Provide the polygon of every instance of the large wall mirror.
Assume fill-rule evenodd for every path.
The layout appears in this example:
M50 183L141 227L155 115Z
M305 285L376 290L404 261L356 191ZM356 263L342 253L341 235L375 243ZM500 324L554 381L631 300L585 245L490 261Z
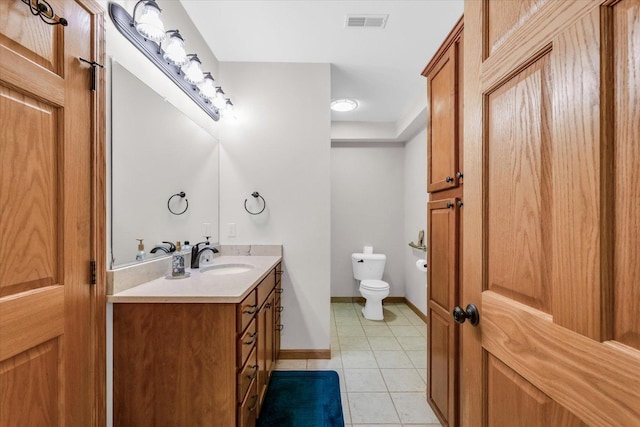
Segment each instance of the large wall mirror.
M112 268L135 262L138 249L137 239L144 239L146 259L167 255L161 251L151 255L151 250L157 246L167 246L163 241L173 242L189 240L192 244L203 241L205 235L211 235L211 242L218 242L219 190L219 144L217 139L164 99L116 61L112 59L111 168L111 234ZM168 201L174 195L184 191L186 197L177 196Z

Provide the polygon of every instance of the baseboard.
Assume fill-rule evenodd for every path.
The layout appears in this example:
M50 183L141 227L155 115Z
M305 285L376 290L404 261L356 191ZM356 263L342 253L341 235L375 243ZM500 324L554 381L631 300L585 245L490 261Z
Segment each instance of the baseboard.
M331 349L315 350L310 350L298 349L298 350L280 349L278 359L331 359Z
M427 316L423 313L412 303L405 297L393 296L388 296L383 301L383 306L385 302L387 303L404 303L426 323L427 323ZM365 299L361 296L359 297L331 297L331 303L354 303L365 304Z

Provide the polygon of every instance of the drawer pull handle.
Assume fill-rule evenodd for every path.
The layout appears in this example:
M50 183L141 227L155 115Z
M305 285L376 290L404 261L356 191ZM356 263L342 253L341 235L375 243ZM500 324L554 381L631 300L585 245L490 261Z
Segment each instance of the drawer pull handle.
M278 331L282 331L284 326L285 325L276 325L275 330Z
M275 273L278 274L283 274L284 272L284 270L276 270Z
M250 412L254 412L256 409L258 405L258 395L256 394L252 396L252 400L253 398L255 401L254 405L247 410Z
M284 308L283 306L279 306L281 307L277 307L277 312L282 312Z
M257 309L257 304L252 305L248 306L247 305L247 309L243 310L243 314L255 314Z
M252 374L246 376L250 380L252 380L257 376L258 372L258 365L253 365L249 367L252 368L254 370Z
M253 333L248 336L252 339L250 341L244 342L243 340L243 344L246 345L252 345L256 341L258 333L256 332Z
M283 289L281 288L277 288L275 291L276 293L281 294L283 293Z

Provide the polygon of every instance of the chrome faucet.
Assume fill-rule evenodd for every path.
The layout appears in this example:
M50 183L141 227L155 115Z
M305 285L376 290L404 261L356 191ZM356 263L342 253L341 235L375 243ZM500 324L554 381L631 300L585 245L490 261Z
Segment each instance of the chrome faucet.
M203 253L208 250L212 251L212 253L218 253L219 251L214 247L210 246L206 246L201 249L200 250L199 245L203 244L205 245L209 245L209 241L204 241L193 245L191 253L191 268L199 268L200 258Z

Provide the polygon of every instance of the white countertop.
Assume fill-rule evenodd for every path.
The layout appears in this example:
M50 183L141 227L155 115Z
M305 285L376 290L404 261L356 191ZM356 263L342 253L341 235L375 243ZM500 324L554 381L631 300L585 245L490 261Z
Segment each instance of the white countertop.
M116 303L240 303L260 281L282 260L282 256L221 256L215 258L213 263L202 266L198 269L186 269L190 274L189 278L171 279L164 277L149 281L120 292L107 296L107 302ZM254 267L248 271L232 274L213 275L206 272L208 268L218 265L250 265Z

